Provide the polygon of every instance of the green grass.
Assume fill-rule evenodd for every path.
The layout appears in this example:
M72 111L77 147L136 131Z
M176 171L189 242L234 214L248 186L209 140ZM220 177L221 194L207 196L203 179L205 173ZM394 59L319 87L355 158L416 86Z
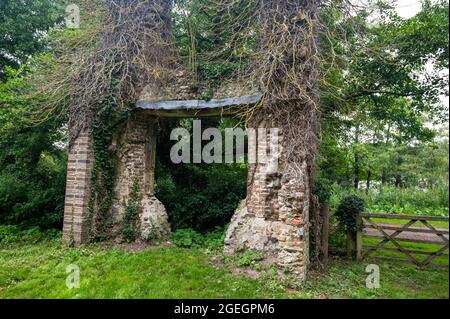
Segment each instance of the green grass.
M77 249L64 247L58 243L44 244L1 249L0 258L3 262L0 267L0 298L220 298L224 297L237 298L276 297L276 290L273 294L262 290L256 281L251 279L235 277L209 265L206 256L198 251L173 248L150 249L145 251L133 253L117 249L102 250L95 246ZM80 269L81 285L80 289L66 289L66 266L75 263Z
M410 219L400 219L380 218L372 218L372 221L382 223L388 223L402 225L406 224L409 220ZM435 227L442 228L449 228L449 222L447 221L428 221L428 223ZM410 227L419 227L426 228L426 226L419 221L414 224Z
M329 275L311 272L311 279L302 287L286 283L269 272L258 279L231 274L238 260L225 258L218 252L202 249L160 248L149 249L139 252L130 252L119 249L103 249L99 246L88 246L80 248L68 248L62 245L59 240L46 240L34 243L16 243L0 244L0 298L448 298L449 269L436 269L432 268L420 269L414 266L395 263L372 261L380 265L381 277L381 289L366 289L365 284L366 276L365 269L371 260L360 263L348 262L338 259L332 260ZM66 289L66 266L74 263L80 267L81 289Z
M406 242L399 240L400 245L404 248L410 250L420 251L427 252L434 252L440 249L442 245L429 244L421 243L416 243ZM398 258L407 259L406 255L400 252L392 251L380 250L375 251L372 256L377 256L393 258ZM365 246L373 246L379 243L383 238L376 238L364 237L363 242L363 250ZM448 257L444 256L439 256L434 259L432 263L448 265L449 261ZM413 253L412 256L421 261L429 257L422 254L417 254ZM389 242L384 246L390 248L396 248L393 243ZM445 252L448 256L448 248Z

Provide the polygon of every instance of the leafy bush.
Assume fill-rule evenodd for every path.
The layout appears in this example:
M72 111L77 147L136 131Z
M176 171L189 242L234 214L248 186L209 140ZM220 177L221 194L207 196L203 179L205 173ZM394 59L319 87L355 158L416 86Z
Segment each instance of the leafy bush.
M16 74L8 81L0 84L0 220L0 224L13 224L28 227L37 226L41 228L61 228L63 218L67 153L65 147L65 133L62 127L64 118L50 118L44 123L34 126L24 123L24 119L30 116L30 105L36 102L27 99L26 94L21 94L28 89L26 77L21 78L20 74Z
M175 231L172 235L172 240L175 245L182 248L202 248L217 249L223 247L224 234L223 230L218 230L204 234L201 234L192 229L180 229Z
M130 198L128 202L125 207L125 215L122 222L122 237L124 241L128 242L132 242L136 240L137 234L137 221L140 208L140 200L141 198L140 193L140 189L139 180L135 179L133 183L132 189L130 193Z
M317 196L319 200L320 203L322 203L330 200L330 198L332 191L332 182L329 180L320 176L318 177L317 177L314 183L313 192L313 194Z
M16 170L16 165L12 165L0 172L0 223L21 225L28 227L37 226L43 228L61 228L64 208L65 178L65 160L62 156L57 159L58 162L52 170L43 168L46 161L53 160L42 157L38 162L35 168L27 168Z
M172 240L175 245L182 248L196 248L201 246L203 242L203 238L199 233L192 229L179 229L172 234Z
M0 244L26 243L36 243L40 241L52 239L56 239L61 237L61 232L57 230L53 229L44 231L37 227L34 227L26 229L21 229L20 227L12 225L0 225Z
M336 212L336 216L337 216L341 224L346 231L354 231L358 230L361 225L357 225L357 219L356 219L360 212L364 210L364 201L359 197L355 195L351 195L344 198L338 208Z
M443 185L432 189L406 188L397 188L388 186L384 186L377 188L370 189L368 193L366 190L357 190L334 185L331 193L330 204L332 209L336 209L344 197L349 195L356 195L363 199L366 206L367 211L374 213L384 213L401 214L418 215L441 216L449 216L449 190L447 185Z
M160 165L157 174L157 182L156 195L166 207L171 225L173 229L180 229L191 228L202 233L216 229L217 227L222 228L229 222L240 201L246 196L247 178L247 170L245 166L221 164L217 165L199 165L189 164L167 168Z
M257 262L258 261L262 260L263 256L262 253L254 251L246 251L239 256L237 262L238 266L242 267L246 267L251 266Z
M223 229L217 229L217 230L209 232L204 235L203 234L204 240L204 246L210 249L222 249L224 244L224 238L225 234Z

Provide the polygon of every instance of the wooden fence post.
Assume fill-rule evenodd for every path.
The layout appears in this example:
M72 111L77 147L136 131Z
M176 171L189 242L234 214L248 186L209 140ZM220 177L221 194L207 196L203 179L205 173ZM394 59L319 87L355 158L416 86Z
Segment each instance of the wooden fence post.
M362 255L363 235L363 230L362 217L360 213L357 217L356 221L357 229L355 241L356 251L356 257L357 261L361 261L362 259Z
M347 254L347 258L352 259L353 259L354 254L353 253L355 249L356 246L355 241L355 234L352 230L348 230L347 232L346 249Z
M361 226L362 224L362 218L360 214L356 217L356 225L357 229L356 231L350 230L348 230L347 235L347 257L353 259L355 259L359 261L362 259L362 240L363 234Z
M325 271L327 272L328 270L328 261L329 239L329 204L328 202L324 202L322 206L322 216L323 220L322 237L322 263Z

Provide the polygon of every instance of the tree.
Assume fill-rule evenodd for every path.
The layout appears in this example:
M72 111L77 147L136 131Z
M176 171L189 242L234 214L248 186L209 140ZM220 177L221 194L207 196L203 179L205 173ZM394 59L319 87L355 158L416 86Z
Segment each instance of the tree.
M47 31L60 19L61 15L57 5L56 0L1 0L0 5L0 81L6 81L5 68L8 66L13 68L17 68L22 64L26 62L28 58L42 51L46 46L45 36Z
M372 180L379 180L384 183L393 179L395 185L400 186L406 183L403 168L411 145L421 145L432 140L435 134L425 123L432 121L444 122L449 110L439 101L439 96L448 95L448 14L448 1L424 1L422 11L410 19L403 19L398 17L393 7L384 2L378 2L355 15L347 17L338 9L331 7L323 12L323 20L327 27L321 38L324 81L322 102L323 118L323 135L328 147L322 147L320 170L324 172L334 171L341 172L341 176L334 180L341 183L352 181L353 187L358 188L361 180L366 178L366 186L370 186ZM324 167L332 162L326 158L335 158L338 151L328 146L333 144L342 151L341 161L347 163L347 170L342 170L341 165L335 169ZM377 23L370 23L370 17L375 9L377 16ZM336 143L330 143L331 139L336 139Z
M29 106L31 102L24 93L28 85L28 77L22 75L31 71L8 69L8 81L0 84L0 223L9 223L30 226L39 226L44 228L61 227L64 205L65 177L67 154L64 147L65 135L62 129L62 119L52 118L39 126L30 126L25 120L29 113Z

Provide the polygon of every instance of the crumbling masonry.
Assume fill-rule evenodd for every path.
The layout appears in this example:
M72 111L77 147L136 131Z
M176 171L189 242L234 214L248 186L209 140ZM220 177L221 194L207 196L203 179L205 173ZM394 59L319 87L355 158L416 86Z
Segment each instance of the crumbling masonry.
M225 253L232 253L242 250L255 250L264 252L267 261L277 266L282 271L288 271L303 280L308 264L308 236L309 184L306 163L300 168L305 174L294 178L288 175L289 168L283 156L283 145L290 142L283 139L283 131L278 136L280 145L277 171L271 171L269 162L259 162L249 165L247 198L239 206L226 232ZM155 161L158 117L196 117L234 114L238 109L255 103L262 97L254 92L239 96L228 96L233 91L229 88L216 92L215 98L207 102L199 100L185 88L176 85L179 91L164 96L156 95L152 92L162 92L153 88L147 88L143 98L137 102L137 107L131 114L126 125L118 133L111 146L118 155L118 168L111 214L117 226L124 215L124 208L136 177L142 192L141 208L139 219L139 234L141 240L167 239L171 235L166 212L163 205L154 195L155 183ZM88 218L89 212L88 208L93 160L93 137L91 132L82 132L72 145L69 155L64 225L64 239L79 244L87 242L89 227ZM271 128L271 123L264 121L252 121L251 126L255 128ZM269 129L266 136L256 135L252 138L270 141ZM256 153L262 158L267 149L248 150ZM111 231L115 237L121 236L114 226ZM175 96L192 99L174 99ZM259 145L250 141L248 145Z

